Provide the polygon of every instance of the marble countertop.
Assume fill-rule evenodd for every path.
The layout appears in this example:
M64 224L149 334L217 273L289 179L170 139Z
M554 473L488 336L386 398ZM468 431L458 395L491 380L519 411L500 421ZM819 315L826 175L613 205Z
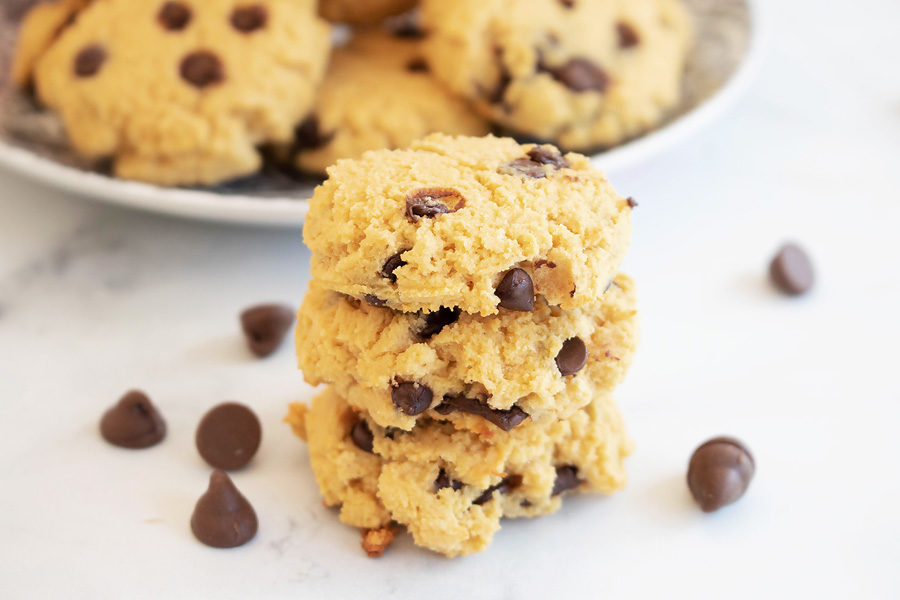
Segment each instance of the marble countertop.
M767 2L768 51L754 87L724 119L692 140L636 169L613 174L615 186L638 200L634 245L625 267L638 281L645 336L634 368L618 396L637 444L627 491L609 499L571 498L559 513L541 520L506 522L487 553L450 561L417 549L404 534L382 559L368 560L358 546L359 535L322 506L303 446L281 422L287 403L312 397L294 366L290 343L265 362L251 358L238 332L237 312L263 299L299 303L308 282L308 254L297 231L276 232L179 221L90 203L0 174L0 598L394 598L775 597L896 598L900 593L900 524L898 338L900 334L900 68L900 4L893 0ZM233 477L260 515L260 532L251 545L227 552L206 548L193 539L187 522L209 472L193 448L193 429L205 409L229 398L253 405L264 423L264 445L252 465ZM696 444L721 432L742 437L756 454L757 476L743 501L716 514L702 515L692 504L683 479L687 460ZM155 449L133 453L108 447L96 433L99 416L121 393L134 386L148 391L168 419L169 438ZM813 255L820 277L814 293L798 300L778 296L766 282L766 264L780 242L798 240Z

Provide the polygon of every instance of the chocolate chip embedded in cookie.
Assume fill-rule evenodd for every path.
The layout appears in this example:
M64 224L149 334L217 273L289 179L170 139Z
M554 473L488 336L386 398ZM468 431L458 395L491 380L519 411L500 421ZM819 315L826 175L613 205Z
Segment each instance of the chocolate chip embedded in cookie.
M352 405L365 413L369 422L410 431L420 419L450 421L458 428L491 434L524 426L528 421L545 423L561 419L588 403L598 393L616 388L627 372L639 338L635 288L628 277L619 275L600 302L564 312L539 299L530 312L503 310L497 315L482 317L446 307L432 313L403 313L373 306L326 288L314 279L299 312L296 330L296 347L299 365L310 384L333 383Z
M254 173L261 167L260 147L267 144L290 144L296 125L311 113L315 90L324 73L330 46L329 26L315 15L313 3L293 0L227 0L135 2L131 0L104 0L78 6L75 21L43 45L39 57L22 50L23 74L30 63L37 99L60 116L73 149L89 159L111 159L116 176L165 185L215 184ZM25 36L38 36L28 29Z
M407 528L416 544L450 556L483 551L490 543L503 517L536 517L559 509L564 493L613 493L624 486L625 477L623 461L631 447L615 404L609 396L599 396L566 419L541 425L527 422L509 432L498 431L489 436L455 428L452 424L426 420L402 435L388 436L388 431L373 424L373 452L361 452L347 432L357 415L332 387L319 394L303 417L313 470L327 506L340 506L340 519L349 525L377 531L395 522Z
M501 309L529 311L536 296L566 310L598 301L622 260L630 240L631 210L625 199L618 195L586 157L571 153L563 156L554 146L521 145L510 139L452 137L436 134L414 143L408 150L370 152L355 161L340 161L329 170L329 178L315 190L304 230L304 239L312 251L312 275L327 287L358 298L370 295L384 301L385 306L405 312L436 312L442 307L455 307L466 313L495 314ZM535 268L552 263L554 268Z
M586 150L613 146L659 124L681 99L683 73L692 39L690 19L682 0L633 0L618 2L525 0L501 2L478 0L422 0L422 21L430 34L425 42L426 58L433 73L458 94L472 101L477 111L507 130L525 138L552 141L567 149Z

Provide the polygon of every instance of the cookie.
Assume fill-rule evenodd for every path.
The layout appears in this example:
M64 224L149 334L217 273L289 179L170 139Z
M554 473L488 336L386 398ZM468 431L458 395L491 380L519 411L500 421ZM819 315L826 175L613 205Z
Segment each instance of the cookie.
M358 158L365 150L402 148L419 138L433 132L479 136L488 133L490 128L487 122L476 115L468 103L450 94L433 76L421 52L421 40L394 34L381 28L358 32L348 45L336 49L322 85L318 92L314 112L297 131L294 164L301 172L324 173L326 168L341 158Z
M426 45L430 65L452 90L472 100L478 110L513 134L527 139L551 141L563 148L582 151L602 149L639 134L658 124L681 99L682 76L692 37L691 21L680 0L423 0L422 19L429 33Z
M370 151L357 160L342 160L328 170L328 179L316 189L305 224L304 239L312 251L312 274L324 287L405 312L436 312L442 307L459 308L465 313L490 315L502 310L532 311L535 293L553 305L568 309L599 301L617 272L631 238L631 208L586 157L572 153L563 156L552 146L521 145L509 138L453 137L435 134L411 144L410 149Z
M397 15L411 9L417 4L418 0L319 0L319 11L321 16L329 21L341 23L370 23L393 15Z
M569 418L544 425L531 424L488 438L454 428L452 424L428 419L419 423L410 433L384 429L350 407L331 387L314 399L311 406L294 405L286 419L308 443L311 462L326 505L340 507L340 520L352 526L375 529L388 526L392 520L407 527L417 544L448 556L480 552L489 545L502 517L534 517L554 512L561 506L561 496L567 492L597 492L609 495L625 486L624 460L632 448L612 396L601 395Z
M533 312L504 311L497 316L483 317L446 309L436 313L400 313L324 289L313 280L299 313L296 335L298 363L309 384L330 383L357 408L366 411L379 426L411 430L417 421L430 419L449 420L456 426L487 436L531 422L544 423L569 416L601 392L611 392L623 379L631 363L639 337L634 285L629 277L619 274L601 302L564 312L539 299Z
M89 4L92 0L56 0L38 4L30 9L20 25L13 58L11 77L15 85L20 88L30 87L34 66L65 29L75 21L77 14Z
M112 158L116 176L165 185L211 184L255 173L262 162L256 147L265 142L290 142L295 126L311 109L315 88L323 74L330 46L329 26L315 15L312 0L236 0L172 1L94 0L45 52L35 65L34 78L38 99L61 116L74 149L89 158Z

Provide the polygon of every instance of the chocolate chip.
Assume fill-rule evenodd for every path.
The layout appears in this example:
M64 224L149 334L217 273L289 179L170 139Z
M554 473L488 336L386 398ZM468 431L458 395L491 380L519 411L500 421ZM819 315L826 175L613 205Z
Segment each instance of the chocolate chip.
M261 304L249 308L243 311L240 316L241 325L250 349L256 356L261 358L269 356L276 351L281 344L294 321L295 315L294 309L288 305L276 304Z
M143 392L132 390L123 395L116 404L105 412L100 423L100 431L103 438L111 444L125 448L138 449L150 447L160 442L166 436L166 425L162 417L150 400Z
M616 26L619 48L626 49L636 46L640 43L640 38L637 32L629 23L619 21Z
M570 9L574 8L575 4L575 0L559 0L560 4L564 7L568 9Z
M556 467L556 476L553 489L550 496L555 496L560 494L565 491L578 487L583 481L578 476L578 468L573 465L565 465Z
M447 188L423 188L410 193L406 198L406 216L416 223L420 218L433 218L441 214L456 212L465 206L465 199L458 191Z
M364 419L360 418L354 425L351 431L350 435L353 442L358 448L366 452L371 453L373 452L373 446L374 436L368 424Z
M236 487L227 474L220 470L216 470L211 474L207 491L202 495L196 504L191 520L191 529L198 540L209 546L219 548L231 548L243 545L252 539L257 532L258 522L254 509Z
M268 19L268 13L266 8L256 3L255 5L241 6L234 9L230 20L233 27L240 32L245 33L250 33L265 27Z
M376 307L382 307L386 305L387 301L376 296L371 294L366 294L362 297L364 301L371 306Z
M180 71L181 77L188 83L197 88L202 89L222 82L225 78L224 67L218 57L210 51L195 51L185 57L181 62Z
M488 488L477 498L472 503L476 505L481 505L490 500L493 496L494 492L498 492L502 494L508 493L517 487L522 484L522 476L514 474L506 477L497 484Z
M224 403L214 407L201 419L196 432L195 440L197 449L206 462L218 469L231 470L243 467L252 459L259 447L262 435L260 422L251 409L239 403Z
M445 469L441 468L435 482L435 492L445 488L451 488L455 491L457 491L463 487L463 483L455 479L451 479Z
M555 359L558 369L563 376L573 375L579 371L586 365L588 357L588 351L584 342L578 337L574 337L565 341L560 351Z
M520 268L515 268L506 273L496 288L495 293L500 299L499 306L506 309L515 311L530 312L534 310L535 303L533 282L528 273Z
M726 437L719 437L708 440L695 450L690 460L687 476L688 486L694 498L704 512L712 512L740 499L746 491L752 479L755 469L754 459L748 449L737 439Z
M394 26L392 30L393 36L401 39L420 40L426 38L426 31L413 19L403 19L402 21Z
M427 73L431 70L426 60L419 58L414 58L407 63L406 67L407 71L417 73Z
M318 117L313 113L294 129L294 144L293 151L308 150L318 149L328 144L334 137L334 132L327 134L322 134Z
M785 244L773 259L770 265L770 277L774 284L784 293L790 295L800 295L809 291L813 286L815 279L814 270L809 256L798 246L794 244Z
M181 2L166 2L161 8L158 14L157 18L162 27L170 31L180 31L185 29L189 24L192 18L192 12L190 8Z
M107 58L107 52L102 46L94 44L86 47L79 52L75 59L74 66L74 72L79 77L86 78L96 75L100 70Z
M413 382L402 382L393 386L391 394L393 404L403 413L410 416L415 416L420 414L429 408L433 399L433 391L427 386Z
M445 396L441 404L434 409L440 414L447 415L455 411L478 415L484 418L504 431L510 431L522 423L529 416L521 408L514 406L509 409L494 409L484 402L480 400L466 397L462 395L455 396Z
M427 313L424 317L424 325L418 333L418 337L423 340L431 338L441 332L443 328L454 323L459 319L462 311L458 308L451 308L441 307L438 311Z
M633 209L634 208L640 205L638 203L633 197L627 197L626 201L629 207Z
M408 250L405 249L389 257L385 262L380 271L381 275L393 282L397 282L397 277L394 271L408 263L401 258L401 255Z
M500 169L500 173L523 175L537 179L546 177L548 173L544 165L551 165L555 171L561 168L569 168L570 164L566 158L562 156L555 147L543 146L536 146L527 152L525 157L514 160L504 164Z
M570 163L554 146L540 145L532 148L526 154L531 161L543 165L549 165L553 166L557 169L566 168L570 168Z
M512 82L512 76L505 64L503 58L503 50L499 47L494 47L494 56L498 71L498 77L497 82L491 90L487 91L486 96L489 103L496 104L502 103L507 90Z
M602 93L608 88L610 81L609 75L599 66L585 58L572 58L563 65L556 67L541 66L541 70L548 72L556 80L574 92L596 91Z

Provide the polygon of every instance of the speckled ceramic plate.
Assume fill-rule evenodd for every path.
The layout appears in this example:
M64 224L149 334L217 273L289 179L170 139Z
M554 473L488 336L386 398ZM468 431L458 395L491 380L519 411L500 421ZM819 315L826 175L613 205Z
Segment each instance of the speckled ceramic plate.
M13 88L6 77L18 22L25 8L35 0L4 0L0 10L0 164L28 178L85 197L146 210L192 218L259 225L297 227L304 218L315 182L296 180L277 173L265 173L246 180L212 188L167 188L116 179L90 168L63 144L59 122ZM758 0L685 0L694 16L698 38L685 71L683 103L667 122L655 130L594 157L597 165L609 172L633 166L681 140L719 116L746 88L753 74L760 52Z

